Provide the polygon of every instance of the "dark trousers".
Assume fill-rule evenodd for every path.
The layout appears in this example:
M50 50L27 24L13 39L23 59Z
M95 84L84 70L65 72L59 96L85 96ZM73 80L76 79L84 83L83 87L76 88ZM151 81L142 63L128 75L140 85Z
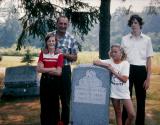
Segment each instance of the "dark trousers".
M145 123L145 103L146 95L146 91L143 86L144 82L145 81L147 76L146 68L147 67L143 66L130 65L130 71L129 80L129 84L130 94L132 98L132 91L133 85L134 85L136 97L137 106L136 119L135 124L138 125L144 125ZM125 125L125 122L127 117L127 113L125 108L123 106L122 119L123 125Z
M55 76L50 76L46 74L42 74L42 76L40 82L40 96L41 112L40 117L41 121L41 125L57 125L58 122L60 118L59 113L59 91L60 85L59 87L60 82L60 78Z
M62 69L61 85L61 89L60 87L61 90L60 97L62 104L62 109L61 120L63 121L64 125L68 125L69 124L70 116L70 105L71 89L71 68L68 64L66 67L65 65Z

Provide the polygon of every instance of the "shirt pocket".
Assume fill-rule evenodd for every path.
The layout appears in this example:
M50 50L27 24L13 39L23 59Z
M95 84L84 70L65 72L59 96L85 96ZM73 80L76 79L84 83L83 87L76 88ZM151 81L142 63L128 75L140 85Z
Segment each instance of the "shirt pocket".
M141 48L140 46L138 50L141 58L141 59L145 59L147 54L146 51L146 46L141 46Z

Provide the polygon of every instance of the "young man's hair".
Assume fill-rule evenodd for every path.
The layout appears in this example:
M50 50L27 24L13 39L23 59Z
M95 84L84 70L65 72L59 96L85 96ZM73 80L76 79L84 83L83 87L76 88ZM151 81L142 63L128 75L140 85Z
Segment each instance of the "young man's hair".
M128 25L130 28L134 20L137 20L140 26L141 29L143 24L144 24L143 20L140 16L135 14L136 15L131 15L130 19L128 21Z

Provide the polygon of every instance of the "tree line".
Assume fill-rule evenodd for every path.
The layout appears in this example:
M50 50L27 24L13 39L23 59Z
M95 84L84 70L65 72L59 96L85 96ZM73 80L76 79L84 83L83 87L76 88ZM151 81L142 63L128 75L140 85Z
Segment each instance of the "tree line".
M15 44L23 28L22 29L22 25L18 19L19 19L18 14L16 14L11 11L9 14L7 19L5 23L0 24L0 46L3 47L10 47L14 44ZM126 15L123 11L126 9L124 8L118 8L111 16L111 20L110 27L111 25L110 32L110 42L113 43L113 42L120 43L121 41L122 36L129 32L129 29L127 25L128 17L129 19L130 14L135 13L131 11L129 15ZM137 14L141 15L144 19L145 23L143 27L143 32L149 35L152 39L152 40L154 51L160 51L160 47L159 43L160 37L160 27L159 23L160 17L159 15L152 14L148 14L145 10L140 13ZM98 51L99 49L99 22L95 23L94 22L93 28L92 26L91 31L88 32L88 34L83 36L83 41L81 38L80 40L78 35L77 38L82 46L82 50L87 51ZM25 45L29 45L37 47L42 47L43 43L43 41L37 37L33 38L34 37L30 36L25 40L27 44ZM70 31L72 31L73 27L70 27Z

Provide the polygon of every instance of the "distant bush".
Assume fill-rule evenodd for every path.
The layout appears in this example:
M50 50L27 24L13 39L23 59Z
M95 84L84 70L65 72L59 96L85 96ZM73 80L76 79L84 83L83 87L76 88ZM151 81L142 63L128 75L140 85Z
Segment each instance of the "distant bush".
M33 63L34 59L33 60L33 55L31 53L29 47L26 51L26 52L23 57L21 61L22 62L26 63L26 65L31 65L29 64Z

